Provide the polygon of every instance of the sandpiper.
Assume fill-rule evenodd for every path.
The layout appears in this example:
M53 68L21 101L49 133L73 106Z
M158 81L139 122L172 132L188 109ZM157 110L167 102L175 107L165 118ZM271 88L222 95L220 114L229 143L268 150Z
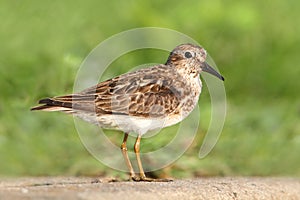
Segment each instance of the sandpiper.
M60 111L71 114L89 122L96 124L103 128L120 130L124 132L124 137L121 146L121 150L130 174L131 179L135 181L165 181L160 179L154 179L146 177L142 165L140 157L140 142L143 135L149 131L173 125L181 121L190 114L195 107L198 101L201 92L202 84L199 76L202 71L207 72L215 76L224 81L224 78L206 62L206 58L207 54L204 48L191 44L183 44L176 47L170 54L165 64L160 64L121 75L102 82L79 93L67 95L41 99L38 106L31 108L31 110L56 111ZM127 153L127 148L126 144L129 132L137 134L134 149L139 169L139 174L135 173Z

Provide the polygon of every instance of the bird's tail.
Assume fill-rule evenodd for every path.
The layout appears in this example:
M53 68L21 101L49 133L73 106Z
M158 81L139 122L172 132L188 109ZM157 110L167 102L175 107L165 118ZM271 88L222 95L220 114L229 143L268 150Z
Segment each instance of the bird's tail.
M94 105L95 96L93 95L79 95L75 94L77 95L70 95L55 97L50 98L46 98L39 100L39 104L43 104L31 108L32 111L36 110L49 111L61 111L69 113L73 113L79 110L84 111L92 111L92 113L95 109L95 103Z

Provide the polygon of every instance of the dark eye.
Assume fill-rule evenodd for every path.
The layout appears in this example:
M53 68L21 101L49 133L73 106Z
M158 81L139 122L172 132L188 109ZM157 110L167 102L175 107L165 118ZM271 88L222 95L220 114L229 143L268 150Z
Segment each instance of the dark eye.
M192 56L193 55L189 52L185 52L185 54L184 54L186 58L191 58Z

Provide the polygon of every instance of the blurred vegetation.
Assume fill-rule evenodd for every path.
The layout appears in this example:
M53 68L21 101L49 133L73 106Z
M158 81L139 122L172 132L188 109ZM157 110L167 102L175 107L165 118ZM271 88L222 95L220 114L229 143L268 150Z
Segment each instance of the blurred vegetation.
M165 169L155 172L157 176L189 177L194 176L227 175L282 176L300 176L300 103L299 99L300 51L300 2L296 0L239 1L203 0L165 2L161 1L76 1L10 1L0 0L0 7L0 92L0 176L52 175L118 175L122 174L103 165L93 158L84 148L75 129L72 117L59 113L30 112L29 108L35 104L39 98L71 93L77 70L83 60L94 47L112 35L132 28L149 26L170 28L186 34L195 39L206 48L226 78L225 84L228 104L226 122L221 136L214 150L204 159L198 159L198 152L209 123L209 95L205 87L199 103L201 111L201 127L193 144L179 160ZM164 62L167 54L156 54L155 59L147 54L147 50L145 54L133 54L131 59L123 59L124 65L112 75L117 75L131 69L125 67L150 62ZM150 145L161 145L160 139L150 143L145 139L142 144L142 148L146 148ZM122 134L117 134L118 140L121 144Z

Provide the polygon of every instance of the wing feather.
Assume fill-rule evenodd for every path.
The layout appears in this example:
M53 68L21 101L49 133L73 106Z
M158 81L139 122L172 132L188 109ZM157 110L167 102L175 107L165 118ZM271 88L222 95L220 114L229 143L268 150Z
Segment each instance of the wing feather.
M178 79L172 79L172 74L163 74L163 68L168 66L161 65L136 71L107 80L85 90L77 94L68 95L43 99L38 103L45 104L33 109L37 109L40 108L46 110L55 110L53 107L57 108L57 110L66 111L64 110L73 111L96 112L97 115L112 114L127 115L143 117L162 117L178 111L180 100L182 97L182 91L177 90L173 85L175 80L178 81Z

